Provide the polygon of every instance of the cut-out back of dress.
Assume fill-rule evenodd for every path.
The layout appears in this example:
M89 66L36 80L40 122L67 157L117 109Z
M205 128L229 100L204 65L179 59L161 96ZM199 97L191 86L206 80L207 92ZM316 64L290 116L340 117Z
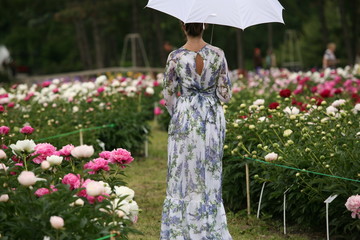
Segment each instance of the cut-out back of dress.
M204 65L204 61L200 54L198 52L195 59L196 65L196 71L200 76L202 73Z

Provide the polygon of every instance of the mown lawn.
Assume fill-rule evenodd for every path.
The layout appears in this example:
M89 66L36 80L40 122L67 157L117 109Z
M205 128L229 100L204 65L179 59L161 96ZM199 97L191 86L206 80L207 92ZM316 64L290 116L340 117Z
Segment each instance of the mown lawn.
M131 240L154 240L159 238L161 220L162 204L165 197L167 164L167 133L159 130L155 123L153 125L151 142L149 146L149 157L146 159L136 159L126 171L127 178L129 187L135 190L135 198L142 211L139 215L139 220L135 227L143 233L145 235L135 235L130 237ZM252 240L265 239L270 240L285 239L302 240L315 239L315 237L311 237L299 234L289 234L285 237L282 233L282 226L280 222L267 222L257 219L253 216L248 217L243 211L236 214L229 212L227 214L229 229L234 240Z

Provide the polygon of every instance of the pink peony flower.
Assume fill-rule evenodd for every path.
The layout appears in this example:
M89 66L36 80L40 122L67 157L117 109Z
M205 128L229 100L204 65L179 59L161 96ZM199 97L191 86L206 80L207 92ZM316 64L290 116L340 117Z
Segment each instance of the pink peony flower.
M0 126L0 135L7 135L9 133L10 129L9 127L5 126Z
M4 112L5 110L5 109L1 104L0 106L0 112Z
M44 88L50 86L51 82L50 81L46 81L42 83L42 87Z
M166 100L164 99L162 99L158 102L163 106L167 105L166 104Z
M68 144L68 145L61 147L63 148L59 150L59 152L60 156L69 157L71 155L71 151L75 148L72 144ZM70 159L66 158L64 159L68 160Z
M154 110L154 114L157 115L161 115L163 112L161 108L159 107L155 107Z
M30 126L24 126L20 131L20 133L27 134L32 134L34 130L35 129Z
M6 159L7 157L6 153L1 149L0 150L0 159Z
M69 185L71 190L79 188L81 184L81 178L79 174L76 175L72 173L68 173L70 174L65 175L62 180L62 183L65 184Z
M125 150L126 149L118 148L120 149L113 150L111 153L111 155L109 161L112 163L117 163L122 164L122 165L131 163L134 159L129 151Z
M29 101L31 98L32 97L34 96L34 93L28 93L26 97L25 96L24 101Z
M354 218L358 217L360 220L360 195L354 195L350 197L349 197L346 202L345 205L348 210L352 212L351 216Z
M44 195L49 194L53 192L58 191L58 188L57 190L53 184L52 186L51 184L50 189L46 188L40 188L36 190L34 194L38 197L40 197Z
M100 153L99 154L100 158L103 158L107 160L110 158L111 154L111 152L109 151L104 151Z
M60 229L63 228L64 224L64 222L63 218L62 218L58 216L51 216L50 219L51 226L56 229Z
M59 93L59 89L57 88L56 88L51 91L54 93Z
M84 169L91 169L94 171L89 171L89 174L94 174L101 170L107 171L111 170L110 169L109 165L108 167L109 161L102 158L98 158L89 162L84 165Z
M33 162L39 164L43 161L45 161L48 156L56 155L58 156L59 154L54 146L48 143L40 143L35 146L35 152L31 155L39 155L33 159Z

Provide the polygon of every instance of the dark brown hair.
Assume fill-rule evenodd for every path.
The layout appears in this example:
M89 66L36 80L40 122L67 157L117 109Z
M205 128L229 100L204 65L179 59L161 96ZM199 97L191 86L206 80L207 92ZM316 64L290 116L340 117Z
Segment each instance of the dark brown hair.
M190 23L184 24L182 21L182 25L187 35L193 37L197 37L202 35L204 28L204 24L202 23ZM207 24L205 24L205 29L207 26Z

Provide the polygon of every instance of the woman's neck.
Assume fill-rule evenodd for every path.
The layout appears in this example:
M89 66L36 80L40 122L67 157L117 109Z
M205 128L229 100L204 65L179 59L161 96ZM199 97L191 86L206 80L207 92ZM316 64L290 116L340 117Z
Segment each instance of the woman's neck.
M207 43L201 38L203 37L191 37L187 36L187 41L184 46L184 48L194 51L197 51L204 47Z

